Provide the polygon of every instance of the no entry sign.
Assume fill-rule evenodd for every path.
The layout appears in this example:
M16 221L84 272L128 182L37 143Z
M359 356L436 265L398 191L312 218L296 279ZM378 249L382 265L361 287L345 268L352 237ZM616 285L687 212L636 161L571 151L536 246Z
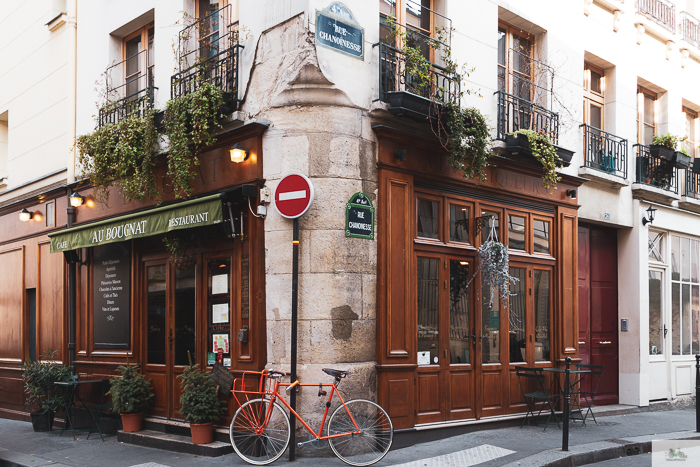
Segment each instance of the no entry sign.
M297 218L304 214L312 204L314 197L314 191L313 186L310 181L306 176L295 173L291 173L282 178L278 185L275 194L275 205L277 210L283 217L290 218Z

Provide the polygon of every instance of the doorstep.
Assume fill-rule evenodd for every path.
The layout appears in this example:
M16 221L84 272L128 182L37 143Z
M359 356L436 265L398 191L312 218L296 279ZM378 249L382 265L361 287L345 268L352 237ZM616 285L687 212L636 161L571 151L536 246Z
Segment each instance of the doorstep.
M122 431L118 431L117 438L119 442L170 451L208 457L217 457L232 453L233 449L230 443L226 443L221 441L215 441L209 444L197 445L192 444L191 436L152 430L143 430L138 432L132 432L126 433Z

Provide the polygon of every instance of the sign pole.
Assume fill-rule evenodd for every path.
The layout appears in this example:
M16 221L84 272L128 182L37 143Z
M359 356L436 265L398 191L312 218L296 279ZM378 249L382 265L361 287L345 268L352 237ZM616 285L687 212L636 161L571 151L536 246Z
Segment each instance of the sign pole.
M297 332L298 310L298 264L299 242L299 217L293 219L293 252L292 275L292 292L291 315L291 377L290 382L297 382ZM295 449L296 445L295 438L295 433L296 417L291 417L290 422L291 427L289 457L290 462L295 460ZM296 411L296 396L297 388L292 388L290 396L290 405L292 409Z

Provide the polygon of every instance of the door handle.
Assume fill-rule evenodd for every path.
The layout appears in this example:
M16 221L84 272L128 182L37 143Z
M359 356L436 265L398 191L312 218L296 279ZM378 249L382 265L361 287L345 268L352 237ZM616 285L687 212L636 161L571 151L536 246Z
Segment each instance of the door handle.
M583 341L578 341L578 344L581 345L585 345L585 342Z
M168 337L169 343L169 349L172 351L173 338L172 329L170 329L170 332Z
M663 328L664 333L664 337L665 339L668 331L668 330L665 324Z
M602 341L598 343L601 345L605 345L610 344L613 342L609 341Z

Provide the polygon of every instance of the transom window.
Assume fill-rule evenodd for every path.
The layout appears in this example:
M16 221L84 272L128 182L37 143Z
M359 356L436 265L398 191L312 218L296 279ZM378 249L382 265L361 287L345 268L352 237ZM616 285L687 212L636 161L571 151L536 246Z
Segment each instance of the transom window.
M657 232L650 230L648 232L648 258L653 261L664 262L664 236L662 232Z

